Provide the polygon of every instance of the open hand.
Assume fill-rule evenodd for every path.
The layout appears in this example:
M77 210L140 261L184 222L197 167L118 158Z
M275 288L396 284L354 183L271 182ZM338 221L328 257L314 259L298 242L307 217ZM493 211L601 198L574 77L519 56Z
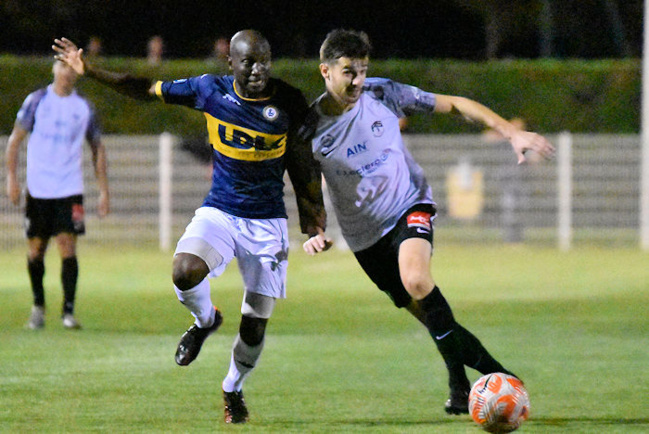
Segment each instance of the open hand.
M83 49L78 48L73 42L64 37L63 38L54 40L54 45L52 45L52 49L57 53L54 57L58 60L64 62L80 75L83 75L85 71L85 66L83 58Z
M518 158L518 165L528 160L527 159L525 153L529 151L532 151L545 159L550 159L554 157L556 151L553 145L543 136L536 133L519 130L511 137L511 143Z

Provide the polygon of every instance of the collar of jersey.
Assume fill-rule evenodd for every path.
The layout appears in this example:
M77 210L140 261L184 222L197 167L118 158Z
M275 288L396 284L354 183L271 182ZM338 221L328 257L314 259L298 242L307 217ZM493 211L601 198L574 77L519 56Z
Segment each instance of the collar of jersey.
M261 98L247 98L241 95L237 89L236 81L234 79L233 82L233 88L236 95L243 100L248 101L260 101L269 100L273 96L275 91L274 86L271 93L269 96ZM266 85L269 87L270 83Z

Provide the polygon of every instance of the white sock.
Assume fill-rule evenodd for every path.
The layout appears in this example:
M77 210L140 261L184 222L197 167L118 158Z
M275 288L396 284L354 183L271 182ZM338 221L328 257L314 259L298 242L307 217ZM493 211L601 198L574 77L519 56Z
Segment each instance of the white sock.
M202 328L210 327L213 323L215 315L211 295L209 280L206 278L194 287L185 291L180 290L174 285L175 291L180 302L187 307L187 308L196 319L195 324Z
M244 382L254 368L261 354L264 344L264 340L258 345L254 346L250 346L241 340L240 335L237 335L233 347L231 361L229 371L221 386L225 392L241 391Z

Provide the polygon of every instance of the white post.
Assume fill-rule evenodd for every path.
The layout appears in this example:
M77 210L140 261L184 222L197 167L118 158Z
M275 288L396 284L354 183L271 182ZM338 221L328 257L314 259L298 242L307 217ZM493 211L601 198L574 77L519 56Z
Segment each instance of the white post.
M559 135L557 145L558 181L558 245L561 250L566 251L571 248L572 240L572 135L568 132L564 132Z
M642 68L642 77L641 130L641 174L640 197L640 243L642 250L649 251L649 27L649 0L645 0L644 9L644 42Z
M172 159L173 137L170 133L164 133L160 135L159 148L159 246L162 251L168 251L171 246L172 216Z

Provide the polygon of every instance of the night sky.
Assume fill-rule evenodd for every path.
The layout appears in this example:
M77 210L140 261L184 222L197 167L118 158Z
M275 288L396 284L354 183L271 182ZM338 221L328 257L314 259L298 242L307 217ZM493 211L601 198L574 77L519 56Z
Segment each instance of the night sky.
M374 46L373 57L485 59L486 4L503 3L512 13L513 19L496 21L501 28L502 39L497 57L539 58L539 0L468 0L338 1L242 0L238 1L102 0L1 0L0 5L0 52L16 54L48 54L52 39L64 35L84 45L93 34L102 40L104 55L144 56L148 37L160 34L165 41L166 57L204 57L210 55L214 40L220 37L228 38L239 29L256 28L270 39L275 57L316 57L320 43L330 29L341 27L363 30L369 34ZM614 0L622 27L615 27L600 0L550 0L554 11L553 42L553 57L581 57L585 58L639 56L641 52L642 32L642 0Z

